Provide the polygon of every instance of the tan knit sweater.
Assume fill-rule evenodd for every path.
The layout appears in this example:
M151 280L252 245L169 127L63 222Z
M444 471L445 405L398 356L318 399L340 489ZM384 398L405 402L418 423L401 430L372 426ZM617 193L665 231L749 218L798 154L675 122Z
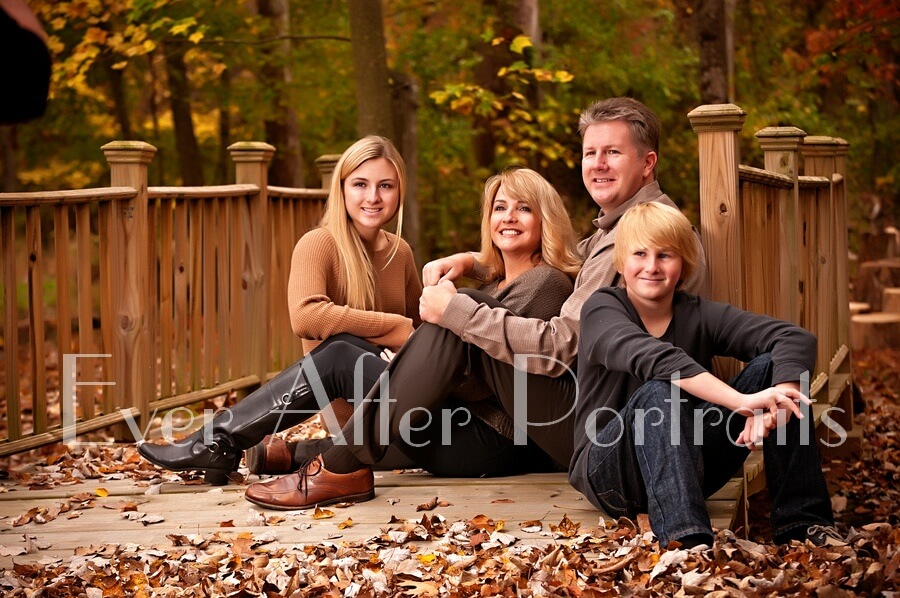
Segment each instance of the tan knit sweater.
M405 341L419 323L419 300L422 288L410 246L403 240L392 261L385 267L395 242L396 236L386 232L388 239L387 247L371 254L375 271L376 305L373 311L350 308L346 304L346 295L342 292L344 273L338 258L336 243L330 233L321 227L307 233L298 241L293 252L288 289L288 303L293 331L303 340L304 351L309 352L323 340L340 333L352 334L379 346L397 348Z

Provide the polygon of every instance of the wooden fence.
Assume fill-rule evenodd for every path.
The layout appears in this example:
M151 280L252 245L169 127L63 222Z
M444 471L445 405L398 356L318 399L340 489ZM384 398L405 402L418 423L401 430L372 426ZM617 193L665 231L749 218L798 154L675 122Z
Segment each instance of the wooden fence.
M0 194L0 241L2 248L4 391L2 398L8 435L0 440L0 456L19 452L113 425L116 439L133 440L126 418L143 431L149 414L235 391L244 393L303 354L300 341L292 334L286 302L286 287L294 242L318 222L337 156L324 156L318 160L324 186L318 189L291 189L267 186L267 167L276 148L264 143L240 142L229 147L236 170L236 184L204 187L147 187L147 173L156 148L142 142L111 142L102 148L111 170L111 188L29 193ZM47 396L48 376L59 376L60 395ZM21 361L28 363L28 376L20 377ZM25 412L30 412L31 426L21 425ZM62 424L50 424L51 410Z
M147 187L147 170L156 149L143 142L113 142L103 147L111 169L111 188L0 195L0 237L3 267L5 394L8 437L0 440L0 456L61 440L73 427L49 426L45 361L48 344L57 352L104 356L77 359L77 384L62 394L77 397L73 424L78 434L115 424L115 438L132 439L123 419L131 417L142 429L149 414L233 391L246 392L302 354L288 321L285 290L293 244L319 217L326 190L268 187L265 170L275 148L261 143L237 143L230 148L236 167L236 185L210 187ZM845 174L846 141L812 136L792 127L766 128L756 134L765 156L765 170L740 165L738 138L746 114L735 105L711 105L694 110L688 116L699 138L702 237L708 254L713 298L798 323L816 334L819 340L818 367L810 382L818 419L829 405L844 409L830 415L847 430L853 429L850 383ZM18 396L34 414L32 430L21 427ZM19 380L19 352L27 351L31 378ZM759 483L759 462L748 462L745 484ZM320 159L325 189L336 159L331 156ZM20 324L18 304L27 303L27 324ZM114 381L116 386L96 386L101 381ZM16 298L20 287L28 297Z
M796 323L813 332L818 338L817 368L811 375L809 395L816 401L812 409L820 439L838 451L854 450L858 445L859 430L854 431L849 344L849 298L846 190L845 186L847 142L838 138L810 136L796 127L769 127L755 133L764 155L764 169L740 165L738 137L747 113L733 104L700 106L688 115L699 141L701 216L701 236L708 256L712 298ZM761 450L746 461L743 474L743 503L738 507L746 518L747 498L765 485Z

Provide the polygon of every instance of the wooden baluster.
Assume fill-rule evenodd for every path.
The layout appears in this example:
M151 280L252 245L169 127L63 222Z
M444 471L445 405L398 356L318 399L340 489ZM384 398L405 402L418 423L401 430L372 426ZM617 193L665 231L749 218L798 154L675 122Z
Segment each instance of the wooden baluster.
M15 238L15 207L0 206L0 255L2 255L4 298L4 357L6 384L7 439L11 441L21 439L21 427L19 394L20 388L18 358L19 353L17 284Z
M26 206L26 248L28 260L27 268L28 278L30 339L31 351L32 398L34 434L47 431L48 418L47 413L46 378L44 347L45 338L43 292L43 277L44 265L42 245L40 205Z

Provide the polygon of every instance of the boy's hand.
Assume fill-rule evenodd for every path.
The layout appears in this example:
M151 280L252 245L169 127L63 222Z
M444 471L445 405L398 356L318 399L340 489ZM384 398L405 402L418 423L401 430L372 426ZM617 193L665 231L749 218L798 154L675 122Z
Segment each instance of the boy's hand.
M747 417L744 429L737 439L737 444L742 444L753 450L760 446L771 430L787 423L792 415L796 415L800 419L804 418L798 403L809 405L813 402L791 385L782 385L748 395L743 395L741 406L737 412Z

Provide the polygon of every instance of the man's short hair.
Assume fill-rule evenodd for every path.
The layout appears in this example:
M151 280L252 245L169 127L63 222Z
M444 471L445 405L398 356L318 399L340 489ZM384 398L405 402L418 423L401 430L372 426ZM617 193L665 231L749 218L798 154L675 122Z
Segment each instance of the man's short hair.
M634 143L641 151L659 153L659 142L661 123L656 114L648 107L640 101L627 97L615 97L595 102L583 111L579 120L579 133L583 137L588 127L601 122L616 121L624 121L628 123Z

